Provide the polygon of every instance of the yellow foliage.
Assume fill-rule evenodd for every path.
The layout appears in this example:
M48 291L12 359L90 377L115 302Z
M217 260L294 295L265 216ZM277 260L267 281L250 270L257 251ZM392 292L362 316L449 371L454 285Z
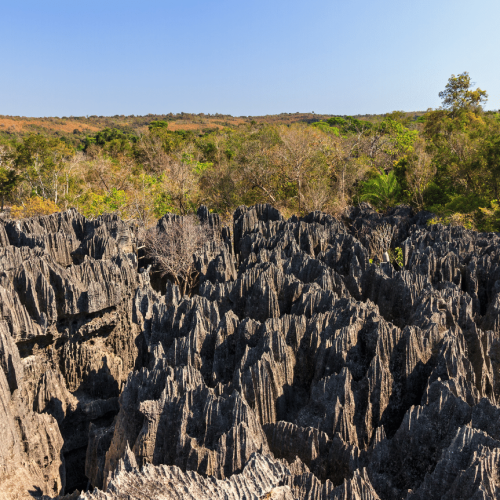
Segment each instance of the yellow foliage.
M47 199L45 200L39 196L35 196L28 199L24 204L19 206L13 205L11 208L10 214L12 218L24 218L41 215L48 215L60 211L59 207L51 200Z
M482 228L483 231L494 232L498 231L500 228L500 200L493 200L490 202L491 208L479 208L483 215Z
M453 226L461 226L467 229L472 230L476 230L475 222L473 214L461 213L457 212L447 216L437 217L430 219L427 223L428 225L439 224Z

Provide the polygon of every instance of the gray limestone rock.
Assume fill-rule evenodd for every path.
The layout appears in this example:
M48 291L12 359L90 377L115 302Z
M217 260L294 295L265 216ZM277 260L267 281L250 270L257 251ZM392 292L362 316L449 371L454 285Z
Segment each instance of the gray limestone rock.
M0 486L8 499L41 496L71 499L208 498L261 498L290 500L468 498L498 498L500 457L500 235L475 233L459 227L425 226L430 215L401 205L382 215L366 204L346 210L341 220L319 212L287 220L272 206L239 207L234 213L232 227L223 226L219 216L200 206L197 217L213 229L215 237L194 260L201 284L192 297L181 297L178 287L168 281L160 290L151 288L150 268L140 268L136 226L109 214L90 221L73 211L18 221L0 221L0 423L4 437L0 446ZM402 248L403 265L383 259L384 252ZM160 229L179 217L168 213L157 222Z

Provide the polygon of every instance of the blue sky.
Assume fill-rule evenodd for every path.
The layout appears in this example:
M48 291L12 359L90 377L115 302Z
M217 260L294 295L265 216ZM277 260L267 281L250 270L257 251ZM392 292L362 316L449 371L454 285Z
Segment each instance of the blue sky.
M140 1L116 0L0 0L0 114L27 116L68 116L193 112L260 115L299 111L334 114L386 113L395 110L415 111L440 106L438 95L452 73L469 72L474 82L489 93L488 109L500 109L500 0L494 0L342 0L246 0L144 0Z

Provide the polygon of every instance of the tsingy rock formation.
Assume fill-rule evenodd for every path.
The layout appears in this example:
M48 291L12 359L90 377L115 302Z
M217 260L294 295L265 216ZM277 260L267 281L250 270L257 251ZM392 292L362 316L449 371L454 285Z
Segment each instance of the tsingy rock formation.
M459 227L426 226L430 214L402 206L380 215L365 204L347 211L342 220L317 212L287 220L272 206L239 207L229 228L202 206L197 215L212 227L215 237L194 260L201 282L193 296L182 296L177 287L156 274L154 263L142 258L135 226L108 215L91 222L73 211L0 225L0 393L4 441L0 447L0 488L8 498L41 496L105 500L151 498L278 498L282 500L500 498L500 235L475 233ZM400 247L403 261L388 262L383 253ZM158 229L179 219L169 214L158 221Z

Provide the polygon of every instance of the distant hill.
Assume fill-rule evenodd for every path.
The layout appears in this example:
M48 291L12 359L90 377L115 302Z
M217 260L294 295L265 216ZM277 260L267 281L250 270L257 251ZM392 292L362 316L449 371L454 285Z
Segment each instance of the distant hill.
M0 115L0 136L12 138L25 136L31 133L39 133L50 136L63 137L74 139L97 132L105 128L116 128L128 133L134 133L138 135L146 131L148 126L152 121L163 120L169 122L169 130L195 130L205 133L226 127L231 128L236 128L252 122L265 123L285 123L306 122L310 123L330 118L335 115L308 113L283 113L275 115L234 117L230 115L214 114L168 113L170 114L149 114L144 116L124 115L107 116L57 117L25 117ZM377 121L381 119L386 115L356 115L356 118ZM407 112L408 116L420 116L424 112Z

